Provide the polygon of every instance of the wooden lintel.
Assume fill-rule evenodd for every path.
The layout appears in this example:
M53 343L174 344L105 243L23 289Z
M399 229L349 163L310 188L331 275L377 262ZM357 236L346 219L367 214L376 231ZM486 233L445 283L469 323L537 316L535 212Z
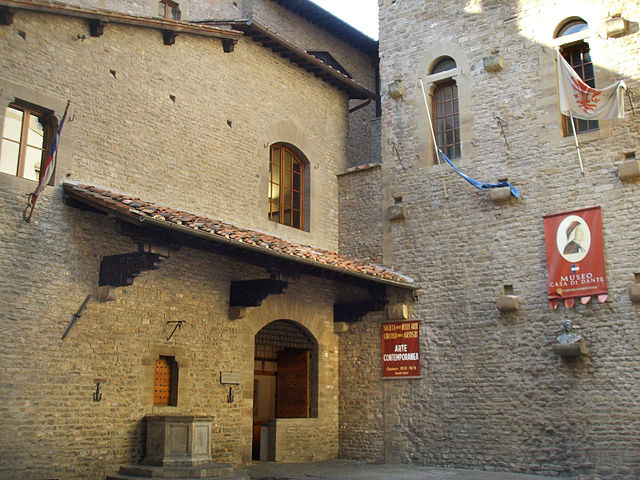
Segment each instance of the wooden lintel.
M15 12L14 10L8 7L0 7L0 25L5 26L9 26L13 24Z
M275 294L282 294L288 285L287 281L271 279L258 279L256 280L232 281L230 291L230 307L255 307L260 306L265 299L270 295Z
M103 35L106 22L98 19L93 19L89 21L90 36L95 37L99 37Z
M163 30L162 33L163 35L164 45L171 45L175 44L175 40L178 33L176 31L168 30Z
M225 53L229 53L233 52L236 44L237 44L237 40L235 39L223 39L222 41L224 54Z

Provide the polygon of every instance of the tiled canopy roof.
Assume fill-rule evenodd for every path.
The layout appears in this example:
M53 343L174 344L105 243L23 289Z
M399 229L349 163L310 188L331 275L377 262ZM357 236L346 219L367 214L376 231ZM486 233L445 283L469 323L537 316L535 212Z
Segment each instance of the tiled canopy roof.
M142 220L155 226L174 230L189 235L205 236L212 241L268 255L345 275L379 283L405 288L413 288L413 281L408 277L395 273L380 266L365 263L350 257L326 250L287 241L271 235L239 227L183 211L151 203L129 195L118 193L99 187L78 182L66 181L63 186L67 195L85 204L103 211L114 213L121 217L138 223Z

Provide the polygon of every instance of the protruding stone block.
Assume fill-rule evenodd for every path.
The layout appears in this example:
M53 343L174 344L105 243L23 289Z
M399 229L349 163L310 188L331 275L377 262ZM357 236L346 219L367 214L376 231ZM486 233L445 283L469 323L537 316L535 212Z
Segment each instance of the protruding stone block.
M497 188L492 188L489 192L489 196L492 201L496 203L506 202L512 198L511 191L509 187L501 187Z
M586 355L589 353L588 349L583 339L578 342L572 343L559 343L553 344L553 351L557 354L563 357L577 357L582 355Z
M515 295L510 295L504 294L499 296L496 303L498 308L501 312L508 312L517 311L519 308L519 297Z
M636 180L640 178L640 160L634 158L624 162L618 169L618 176L621 181L629 181Z
M605 21L605 29L607 37L620 37L626 35L628 30L627 23L623 17L619 16L615 16L610 18Z
M497 72L503 70L503 59L502 55L498 53L494 53L487 56L483 57L483 63L484 67L487 72Z
M395 304L387 306L387 316L389 320L404 320L408 319L408 306L405 304Z
M334 325L334 333L338 334L342 333L346 333L349 329L349 324L346 322L335 322Z
M629 294L630 300L634 303L640 303L640 284L631 284L629 287Z
M393 205L387 208L387 220L398 220L407 218L407 210L405 206L401 205Z
M388 92L391 97L395 100L399 100L399 99L404 97L405 93L405 89L403 85L401 80L396 80L388 85Z

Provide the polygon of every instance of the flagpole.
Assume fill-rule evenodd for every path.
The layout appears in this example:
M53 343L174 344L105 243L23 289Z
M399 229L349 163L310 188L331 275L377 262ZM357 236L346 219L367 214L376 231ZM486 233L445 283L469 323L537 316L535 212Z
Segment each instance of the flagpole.
M436 140L435 132L434 132L432 120L429 109L426 95L422 79L419 77L419 81L423 96L426 111L428 119L429 126L432 138L436 158L438 162L440 174L443 186L443 190L445 194L445 198L449 199L448 198L448 194L443 172L442 165L439 154L439 149Z
M584 176L584 171L582 159L579 145L575 128L575 124L573 116L570 110L569 112L571 125L575 143L577 154L578 155L579 163L582 175Z

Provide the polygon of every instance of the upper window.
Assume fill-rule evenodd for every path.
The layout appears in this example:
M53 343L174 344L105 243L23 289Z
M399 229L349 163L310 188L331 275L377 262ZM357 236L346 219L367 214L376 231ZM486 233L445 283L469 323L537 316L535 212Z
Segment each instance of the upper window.
M588 44L583 41L578 41L580 42L561 47L561 54L587 85L595 88L595 81L594 70L590 54L590 50ZM561 37L588 30L588 23L581 19L575 19L565 23L558 31L557 37ZM574 119L573 121L576 133L580 133L599 129L598 120L590 120ZM562 123L563 129L563 134L566 136L572 135L571 121L569 117L563 115Z
M269 219L276 222L296 228L304 229L304 164L301 158L290 148L281 144L273 144L270 151L270 178L268 195L269 199Z
M159 5L159 15L164 18L176 20L181 20L181 12L179 8L179 4L171 0L160 0Z
M433 118L436 140L439 148L451 159L459 158L461 156L460 139L460 127L458 101L458 91L456 82L452 79L447 79L441 82L436 83L433 92ZM451 57L445 57L438 62L432 69L431 74L445 72L456 68L456 63ZM436 157L436 163L439 163L439 158Z
M2 144L0 152L0 172L35 181L39 179L41 168L55 128L55 118L52 112L29 104L13 103L5 109L5 119L2 136Z

